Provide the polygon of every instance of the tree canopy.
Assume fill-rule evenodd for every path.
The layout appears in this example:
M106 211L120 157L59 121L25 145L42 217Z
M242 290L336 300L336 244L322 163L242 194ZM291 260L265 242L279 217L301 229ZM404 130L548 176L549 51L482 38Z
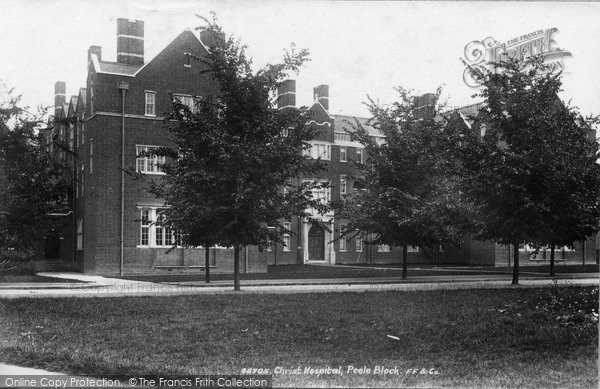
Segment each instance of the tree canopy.
M479 96L484 98L484 104L475 122L486 130L479 133L468 131L464 133L464 146L458 152L465 173L462 188L475 205L481 228L477 237L513 246L515 262L514 266L513 283L518 283L518 248L520 244L547 245L570 245L591 235L597 230L600 208L598 202L600 194L600 168L597 163L598 146L594 139L589 139L590 122L581 118L577 110L563 103L559 98L561 90L561 74L535 57L524 62L510 61L497 64L495 72L480 72L476 74L483 86Z
M43 138L39 131L43 124L44 110L31 114L26 107L21 107L20 96L14 96L12 90L7 90L2 85L0 109L0 195L2 202L0 209L0 248L9 248L26 251L35 255L40 238L54 228L55 219L49 213L66 212L68 208L66 195L71 187L71 178L65 174L65 166L63 161L45 151Z
M202 29L210 37L208 57L196 58L206 66L202 72L210 74L221 88L218 94L197 100L193 109L176 100L165 123L173 145L163 148L162 153L169 157L164 167L165 179L151 187L153 193L165 200L167 221L180 233L179 244L186 246L211 245L217 244L234 248L234 263L235 289L239 289L239 246L255 245L262 249L276 242L283 243L282 234L291 232L286 229L284 222L294 216L310 216L306 211L310 208L322 209L324 205L312 197L312 191L324 184L316 182L291 181L299 177L313 175L322 168L320 161L304 156L302 151L309 147L308 141L314 138L315 131L306 125L309 115L306 109L286 108L276 109L277 90L282 81L292 73L297 73L301 65L308 60L308 51L292 49L286 52L282 63L270 64L255 72L251 69L251 60L246 57L245 46L231 36L227 36L213 15L212 19L203 18L206 24Z
M410 92L398 87L399 100L390 106L383 107L370 100L367 105L373 117L369 123L383 136L376 139L357 121L353 126L351 133L354 139L365 145L367 163L357 163L360 173L355 179L359 187L363 188L338 205L340 217L349 219L346 233L373 234L372 243L403 247L403 277L407 277L407 246L431 247L437 250L440 244L459 241L469 222L469 218L459 198L456 162L453 158L452 145L456 134L443 131L444 123L436 108L440 93L417 96Z

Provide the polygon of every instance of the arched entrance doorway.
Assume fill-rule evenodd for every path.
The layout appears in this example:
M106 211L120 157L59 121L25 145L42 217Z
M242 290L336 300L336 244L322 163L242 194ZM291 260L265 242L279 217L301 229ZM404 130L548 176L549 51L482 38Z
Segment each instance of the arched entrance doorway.
M324 229L320 226L313 224L310 228L308 234L308 241L309 261L325 261L325 233Z

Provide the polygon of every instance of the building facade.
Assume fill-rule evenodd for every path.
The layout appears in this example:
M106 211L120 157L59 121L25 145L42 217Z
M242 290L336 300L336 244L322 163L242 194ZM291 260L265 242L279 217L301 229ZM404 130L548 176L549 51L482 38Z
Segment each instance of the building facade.
M46 131L48 152L60 153L68 161L75 183L73 190L68 196L72 211L61 216L63 228L58 237L52 236L52 249L63 261L75 263L85 274L120 275L204 271L204 248L172 248L176 233L163 224L161 213L164 203L145 190L145 183L125 172L131 170L160 179L160 157L152 156L152 150L168 144L168 135L161 124L174 96L192 107L195 99L218 94L218 86L208 74L201 72L203 64L191 58L207 56L206 36L198 36L188 30L184 31L148 62L144 57L144 22L117 19L117 61L113 62L102 60L102 47L92 45L88 51L88 75L85 87L67 101L65 82L55 83L55 121ZM338 239L345 222L331 213L323 215L314 214L327 228L314 224L303 218L285 221L292 233L283 236L284 245L279 244L261 251L254 247L248 247L241 253L241 272L265 272L268 265L312 264L395 264L401 262L401 249L367 244L368 238L355 237ZM324 161L325 169L316 177L303 177L296 180L328 180L332 188L314 194L326 200L337 199L352 192L353 161L366 159L362 145L352 141L347 132L350 123L358 119L374 138L381 135L364 118L329 114L329 86L320 85L315 88L310 125L320 130L307 153ZM439 264L443 263L493 266L506 254L496 244L466 239L464 246L434 250L412 247L408 251L408 263ZM233 272L233 250L225 248L211 248L211 271ZM280 109L296 105L295 81L287 80L280 85L278 103ZM589 257L593 255L596 245L588 245Z

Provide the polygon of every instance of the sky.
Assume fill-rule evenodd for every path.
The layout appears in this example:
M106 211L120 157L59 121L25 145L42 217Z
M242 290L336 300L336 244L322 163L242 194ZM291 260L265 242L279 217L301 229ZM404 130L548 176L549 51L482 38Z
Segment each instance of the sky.
M421 93L434 92L438 86L443 86L443 98L449 106L461 106L481 101L471 96L478 91L466 86L462 80L464 48L470 41L492 37L501 42L535 31L555 27L560 30L555 39L560 47L573 53L565 62L563 99L578 107L584 115L600 113L600 51L597 46L600 41L600 3L564 2L463 2L322 1L314 0L285 1L121 0L89 1L85 0L0 0L0 81L23 96L23 102L30 106L52 106L54 99L54 82L67 82L67 95L77 94L80 87L85 87L87 50L92 45L101 45L103 60L115 61L116 55L116 19L122 17L145 21L145 60L150 60L183 30L203 25L197 14L207 16L213 10L226 31L246 44L255 69L282 60L284 51L293 41L298 48L309 48L311 60L297 77L297 105L311 105L313 98L312 88L323 83L330 86L330 113L369 116L364 103L369 96L382 104L393 102L397 95L394 88L398 86Z

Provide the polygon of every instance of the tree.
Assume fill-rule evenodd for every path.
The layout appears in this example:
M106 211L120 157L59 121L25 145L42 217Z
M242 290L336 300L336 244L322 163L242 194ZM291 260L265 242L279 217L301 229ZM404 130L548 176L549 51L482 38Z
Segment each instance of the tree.
M563 104L558 97L561 87L561 74L554 71L539 58L535 57L523 62L511 61L496 64L496 70L476 73L483 87L479 95L486 100L478 118L481 126L485 126L485 136L466 131L464 147L458 153L465 172L463 190L475 205L481 226L478 237L513 246L514 254L513 284L517 284L519 275L519 245L528 243L538 247L550 244L552 252L555 245L571 244L596 232L600 212L598 201L600 194L600 170L596 162L598 149L595 142L588 140L585 127L579 124L576 110Z
M241 246L255 245L262 249L274 243L283 243L282 233L292 233L285 228L284 221L294 216L311 217L306 211L311 208L323 209L323 204L312 198L312 190L324 185L316 182L302 182L294 186L288 184L292 178L314 174L322 168L320 161L304 156L302 151L309 147L308 141L315 136L314 130L306 125L309 115L306 109L288 108L281 110L274 108L276 89L289 72L297 72L302 64L308 60L308 50L286 51L283 63L266 66L257 72L252 71L251 62L246 56L245 47L232 37L227 37L214 15L211 20L203 18L207 25L201 28L211 37L208 57L197 59L205 66L202 72L211 74L221 89L218 95L197 101L195 113L179 102L174 100L171 113L165 121L173 145L162 149L163 154L169 157L164 167L166 174L165 181L152 185L151 192L165 200L167 221L180 233L179 243L185 246L212 245L216 244L234 248L234 289L239 291L239 255Z
M351 132L353 138L364 145L368 160L365 164L357 163L360 173L355 179L357 186L365 189L354 192L353 196L338 204L339 217L348 219L346 234L364 233L375 235L371 243L402 247L403 278L407 278L407 256L408 246L431 247L437 252L441 243L459 242L468 225L469 218L459 196L456 161L452 157L452 146L456 133L443 132L443 123L435 108L440 92L419 97L401 88L397 88L400 99L390 107L381 107L370 99L367 105L372 115L370 124L386 138L381 141L375 140L357 120Z
M39 239L55 226L53 218L50 213L63 212L68 208L65 195L71 189L71 179L66 175L64 162L44 151L44 140L39 131L42 125L42 119L45 114L43 110L33 115L20 105L20 96L13 96L13 91L0 87L1 101L0 105L0 196L2 203L0 210L0 248L9 248L29 252L34 256L38 248Z

